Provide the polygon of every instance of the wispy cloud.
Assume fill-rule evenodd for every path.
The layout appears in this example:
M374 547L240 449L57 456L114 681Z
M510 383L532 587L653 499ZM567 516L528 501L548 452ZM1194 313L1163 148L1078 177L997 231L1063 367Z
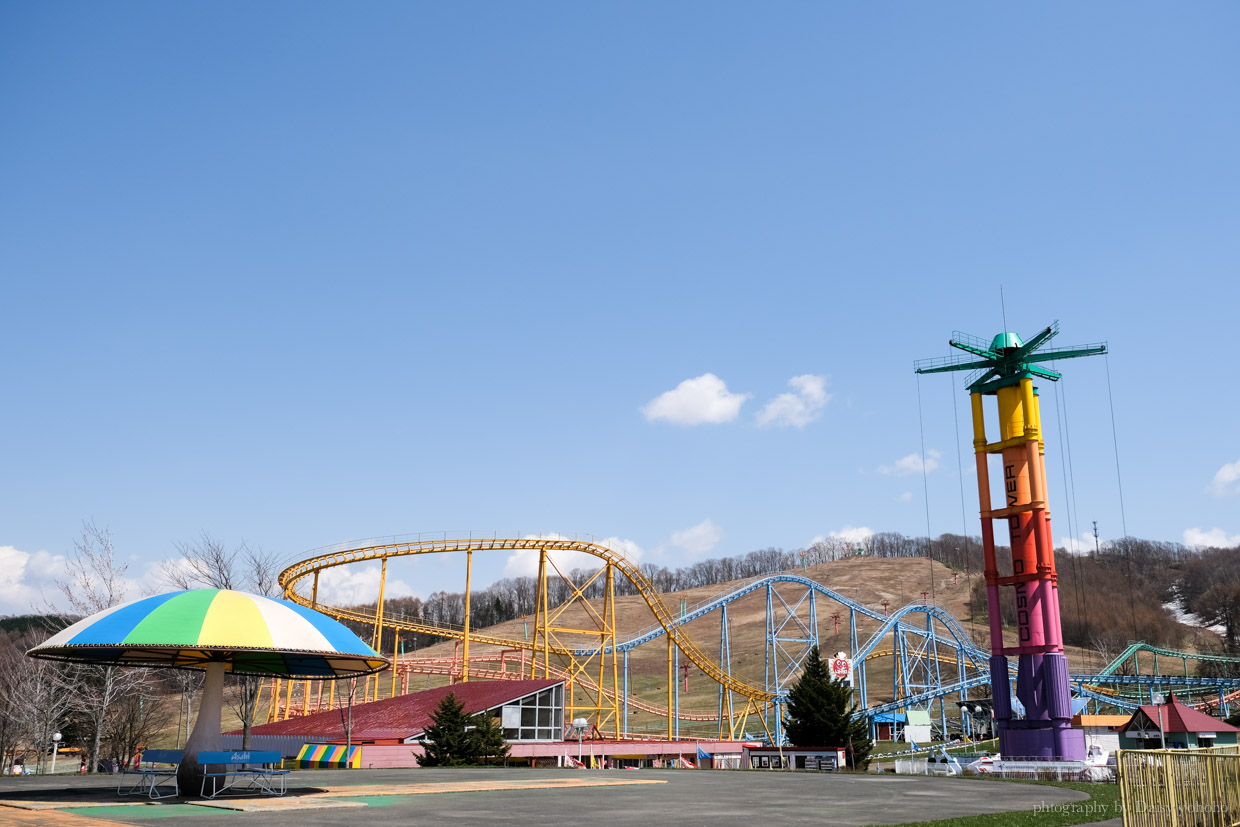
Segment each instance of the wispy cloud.
M1207 489L1217 497L1222 497L1240 492L1240 459L1233 463L1225 464L1217 471Z
M646 404L641 410L646 419L651 422L662 420L682 425L714 424L734 421L738 416L741 407L752 395L729 392L725 382L712 373L706 373L701 376L683 381L674 389L663 393Z
M327 569L322 572L320 580L320 593L325 601L342 605L362 604L372 602L377 598L381 576L380 566L375 565L367 566L343 566ZM385 597L398 597L413 596L414 592L404 581L389 577L385 584Z
M596 572L603 564L602 559L588 553L566 550L556 550L548 553L548 557L565 574L576 568ZM538 549L516 549L506 560L504 571L504 577L537 576L540 555ZM644 553L642 548L632 540L610 537L596 542L621 552L631 561L640 562ZM570 539L557 533L539 535L527 535L524 539Z
M64 557L41 550L32 553L20 550L13 546L0 546L0 614L26 614L41 609L47 601L58 602L59 590L54 581L65 576Z
M1204 530L1194 527L1184 531L1183 536L1185 545L1192 547L1230 548L1240 546L1240 535L1229 535L1223 530L1217 527L1209 530Z
M759 427L768 427L772 426L801 428L819 418L831 397L825 390L826 376L806 374L791 378L788 383L795 391L792 393L783 393L768 402L757 415L756 422Z
M833 531L829 532L829 537L843 540L847 542L862 542L874 534L873 530L868 527L862 526L855 527L847 525L839 531Z
M725 536L723 530L708 518L699 523L684 530L673 532L670 539L669 544L684 551L691 556L702 556L712 550Z
M1062 537L1056 542L1056 547L1064 549L1068 553L1078 555L1091 553L1095 551L1095 537L1091 534L1083 534L1078 538L1074 538L1068 535ZM1110 545L1108 541L1100 539L1097 544L1097 549L1106 549Z
M880 474L895 476L907 476L921 473L923 469L922 456L918 453L911 453L891 464L879 466L877 470ZM925 454L924 469L926 473L932 472L939 467L939 458L941 454L937 449L928 449Z

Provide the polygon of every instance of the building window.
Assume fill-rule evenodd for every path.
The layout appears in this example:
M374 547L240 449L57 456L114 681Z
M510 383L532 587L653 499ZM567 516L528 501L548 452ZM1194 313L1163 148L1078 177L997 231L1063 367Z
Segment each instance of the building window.
M505 739L512 741L563 741L563 686L557 686L525 696L506 705L502 712Z

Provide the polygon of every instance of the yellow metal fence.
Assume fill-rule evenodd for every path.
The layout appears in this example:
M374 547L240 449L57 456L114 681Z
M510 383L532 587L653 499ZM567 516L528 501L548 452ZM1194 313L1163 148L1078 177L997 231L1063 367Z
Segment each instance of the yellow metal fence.
M1123 827L1232 827L1240 822L1240 746L1230 746L1185 750L1120 750L1117 759L1117 774L1123 810Z

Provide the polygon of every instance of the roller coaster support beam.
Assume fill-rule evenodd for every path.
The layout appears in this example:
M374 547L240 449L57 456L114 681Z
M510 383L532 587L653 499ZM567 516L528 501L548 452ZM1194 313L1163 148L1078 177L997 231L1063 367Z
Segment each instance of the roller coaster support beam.
M463 631L463 646L461 682L468 682L470 659L469 653L471 620L471 589L472 557L473 551L470 547L466 552L466 560Z
M629 713L630 679L629 660L629 652L626 648L623 653L623 685L624 689L623 700L623 712L622 727L623 737L628 737L629 729L629 721L628 719Z
M373 647L376 652L381 652L382 634L384 609L387 562L386 558L382 560L378 599L374 628ZM374 700L377 700L379 683L377 674L372 676L367 676L365 685L363 703L371 700L370 695L371 679L374 678Z
M667 635L667 666L668 690L667 707L669 711L668 722L668 741L675 741L675 732L678 722L674 711L676 702L673 696L676 688L676 677L673 664L673 654L676 650L672 636Z
M731 676L730 661L730 644L727 605L725 604L720 607L720 658L721 666L729 677ZM733 721L732 691L720 682L718 707L719 725L718 738L725 740L725 721ZM732 733L728 732L726 736L730 738Z

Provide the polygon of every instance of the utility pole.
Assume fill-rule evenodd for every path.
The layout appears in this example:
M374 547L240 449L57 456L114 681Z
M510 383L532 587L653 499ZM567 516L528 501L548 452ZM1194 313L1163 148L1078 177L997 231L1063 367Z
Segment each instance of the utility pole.
M1099 537L1097 523L1096 519L1093 522L1093 532L1095 540L1095 554L1097 554L1099 550Z

